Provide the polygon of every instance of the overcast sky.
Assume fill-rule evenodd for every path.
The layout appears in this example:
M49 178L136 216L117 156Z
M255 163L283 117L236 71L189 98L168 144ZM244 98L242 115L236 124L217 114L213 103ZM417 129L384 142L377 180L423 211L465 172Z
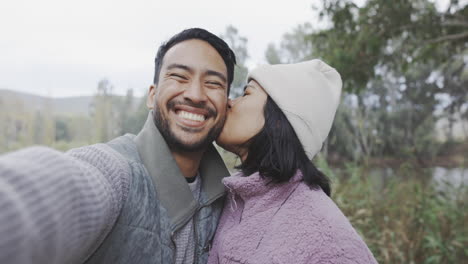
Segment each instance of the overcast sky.
M0 5L0 89L8 89L56 97L83 95L91 95L95 92L98 81L104 77L114 84L117 93L122 94L129 88L133 88L137 95L142 95L150 84L153 76L153 59L159 44L185 28L194 27L202 27L216 34L222 33L229 24L235 26L241 35L248 38L248 47L251 57L249 66L264 62L264 52L269 42L279 42L282 35L301 23L308 22L315 23L317 20L311 7L316 0L233 0L229 1L213 0L194 0L188 1L166 0L82 0L78 1L58 0L5 0Z

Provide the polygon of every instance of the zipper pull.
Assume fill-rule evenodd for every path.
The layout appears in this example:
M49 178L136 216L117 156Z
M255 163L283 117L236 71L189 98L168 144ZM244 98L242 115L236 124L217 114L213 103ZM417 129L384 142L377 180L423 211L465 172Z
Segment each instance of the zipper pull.
M202 250L204 251L202 252L209 252L211 250L212 246L211 242L208 243L208 244L204 246Z

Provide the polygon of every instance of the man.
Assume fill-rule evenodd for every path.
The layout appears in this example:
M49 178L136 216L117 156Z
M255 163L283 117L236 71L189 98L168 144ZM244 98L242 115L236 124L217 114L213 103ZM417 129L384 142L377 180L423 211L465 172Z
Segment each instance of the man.
M224 190L220 179L229 174L212 143L221 130L225 119L229 87L232 82L235 62L234 53L223 40L205 30L194 28L182 31L160 47L156 56L154 84L150 87L147 104L151 110L143 128L137 136L126 135L115 139L106 144L98 144L72 150L64 154L44 147L29 148L0 157L0 263L205 263L221 210Z

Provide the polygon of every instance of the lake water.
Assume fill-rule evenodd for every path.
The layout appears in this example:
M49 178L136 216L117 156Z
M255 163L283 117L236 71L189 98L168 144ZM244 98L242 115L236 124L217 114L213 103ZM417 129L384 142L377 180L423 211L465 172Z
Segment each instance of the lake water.
M442 191L453 187L458 188L463 185L468 187L468 168L454 168L435 167L431 168L425 169L423 175L417 175L422 176L431 183L435 185L438 190ZM404 178L404 176L400 175L392 168L374 168L369 171L369 175L374 183L379 188L383 188L389 180L395 177L395 176Z
M454 187L459 187L463 185L466 186L468 185L468 168L450 168L436 167L432 169L432 181L436 186L438 188L442 188L441 191L446 186L450 185Z

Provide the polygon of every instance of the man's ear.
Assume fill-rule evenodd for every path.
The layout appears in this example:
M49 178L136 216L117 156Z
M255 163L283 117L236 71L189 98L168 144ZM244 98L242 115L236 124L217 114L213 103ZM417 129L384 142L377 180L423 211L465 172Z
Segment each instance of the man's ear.
M146 105L149 109L153 109L154 108L155 100L156 100L155 95L156 91L156 87L155 85L151 85L149 88L149 91L146 103Z

